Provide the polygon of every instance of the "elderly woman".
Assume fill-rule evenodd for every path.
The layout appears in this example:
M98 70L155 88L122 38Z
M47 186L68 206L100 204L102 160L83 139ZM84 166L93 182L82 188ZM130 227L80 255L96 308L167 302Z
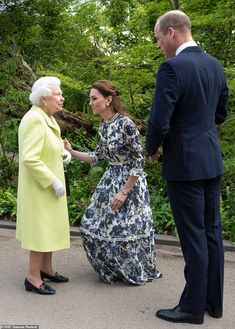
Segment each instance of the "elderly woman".
M18 188L17 211L17 221L16 238L21 241L21 245L23 249L30 250L29 269L25 282L25 287L26 291L33 291L40 294L49 295L56 293L55 289L44 283L44 279L56 282L67 282L68 278L64 277L53 270L52 263L52 252L70 247L69 226L66 196L65 193L65 182L63 166L63 155L67 152L64 148L63 141L61 138L60 129L52 114L62 110L64 100L60 86L60 80L55 77L42 77L35 82L29 98L33 105L29 111L23 117L19 127L19 169Z

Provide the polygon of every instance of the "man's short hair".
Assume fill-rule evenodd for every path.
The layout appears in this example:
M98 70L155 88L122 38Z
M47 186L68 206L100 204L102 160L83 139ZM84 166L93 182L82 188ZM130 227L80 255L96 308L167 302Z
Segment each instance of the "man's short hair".
M166 34L168 30L169 27L171 27L178 30L183 33L190 31L191 31L191 22L188 16L183 12L179 10L173 10L164 14L158 18L156 24L160 27L160 31L164 34Z

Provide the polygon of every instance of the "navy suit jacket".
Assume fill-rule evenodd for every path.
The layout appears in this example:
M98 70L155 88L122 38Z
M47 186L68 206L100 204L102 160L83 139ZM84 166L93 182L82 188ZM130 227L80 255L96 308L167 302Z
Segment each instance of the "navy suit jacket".
M165 61L158 69L155 93L147 128L146 139L146 147L149 155L155 154L161 144L163 145L163 178L169 181L185 181L207 179L223 174L223 168L222 159L216 127L216 124L224 123L227 113L227 108L228 90L225 75L221 64L213 57L206 53L198 46L186 48L178 55Z

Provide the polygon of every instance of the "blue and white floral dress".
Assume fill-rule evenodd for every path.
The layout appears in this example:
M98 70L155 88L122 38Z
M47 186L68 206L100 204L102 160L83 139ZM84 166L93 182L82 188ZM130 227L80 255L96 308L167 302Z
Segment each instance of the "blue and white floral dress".
M110 284L120 278L132 284L140 285L152 280L161 276L161 273L157 271L156 267L154 233L152 225L152 214L149 202L149 193L147 189L146 176L144 169L144 156L139 133L132 120L127 117L117 113L109 121L103 121L100 125L99 134L100 140L96 147L95 151L90 153L94 165L103 160L108 158L109 163L107 168L96 188L92 196L90 204L86 210L81 225L81 231L85 250L88 258L91 264L102 280ZM129 193L123 205L116 212L112 211L110 205L113 198L120 190L124 185L130 175L138 176L138 179L132 189Z

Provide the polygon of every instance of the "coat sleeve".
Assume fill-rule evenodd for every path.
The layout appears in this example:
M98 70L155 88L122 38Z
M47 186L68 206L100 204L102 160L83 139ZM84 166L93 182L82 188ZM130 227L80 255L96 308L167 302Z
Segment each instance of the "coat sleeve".
M51 185L53 181L57 179L57 178L41 159L45 137L45 125L37 115L31 115L27 120L23 122L19 129L19 140L20 156L20 160L24 166L26 166L28 170L34 179L44 188L46 188Z
M179 98L180 90L180 85L179 80L172 65L165 61L159 68L157 75L156 85L154 99L152 105L147 127L146 136L146 149L150 156L156 153L159 147L162 143L166 136L169 130L171 117L172 117L175 106Z
M229 94L227 85L226 80L225 73L224 75L224 81L223 85L219 99L216 110L215 117L215 122L216 124L220 124L224 122L227 116L227 110L228 98L228 94Z

